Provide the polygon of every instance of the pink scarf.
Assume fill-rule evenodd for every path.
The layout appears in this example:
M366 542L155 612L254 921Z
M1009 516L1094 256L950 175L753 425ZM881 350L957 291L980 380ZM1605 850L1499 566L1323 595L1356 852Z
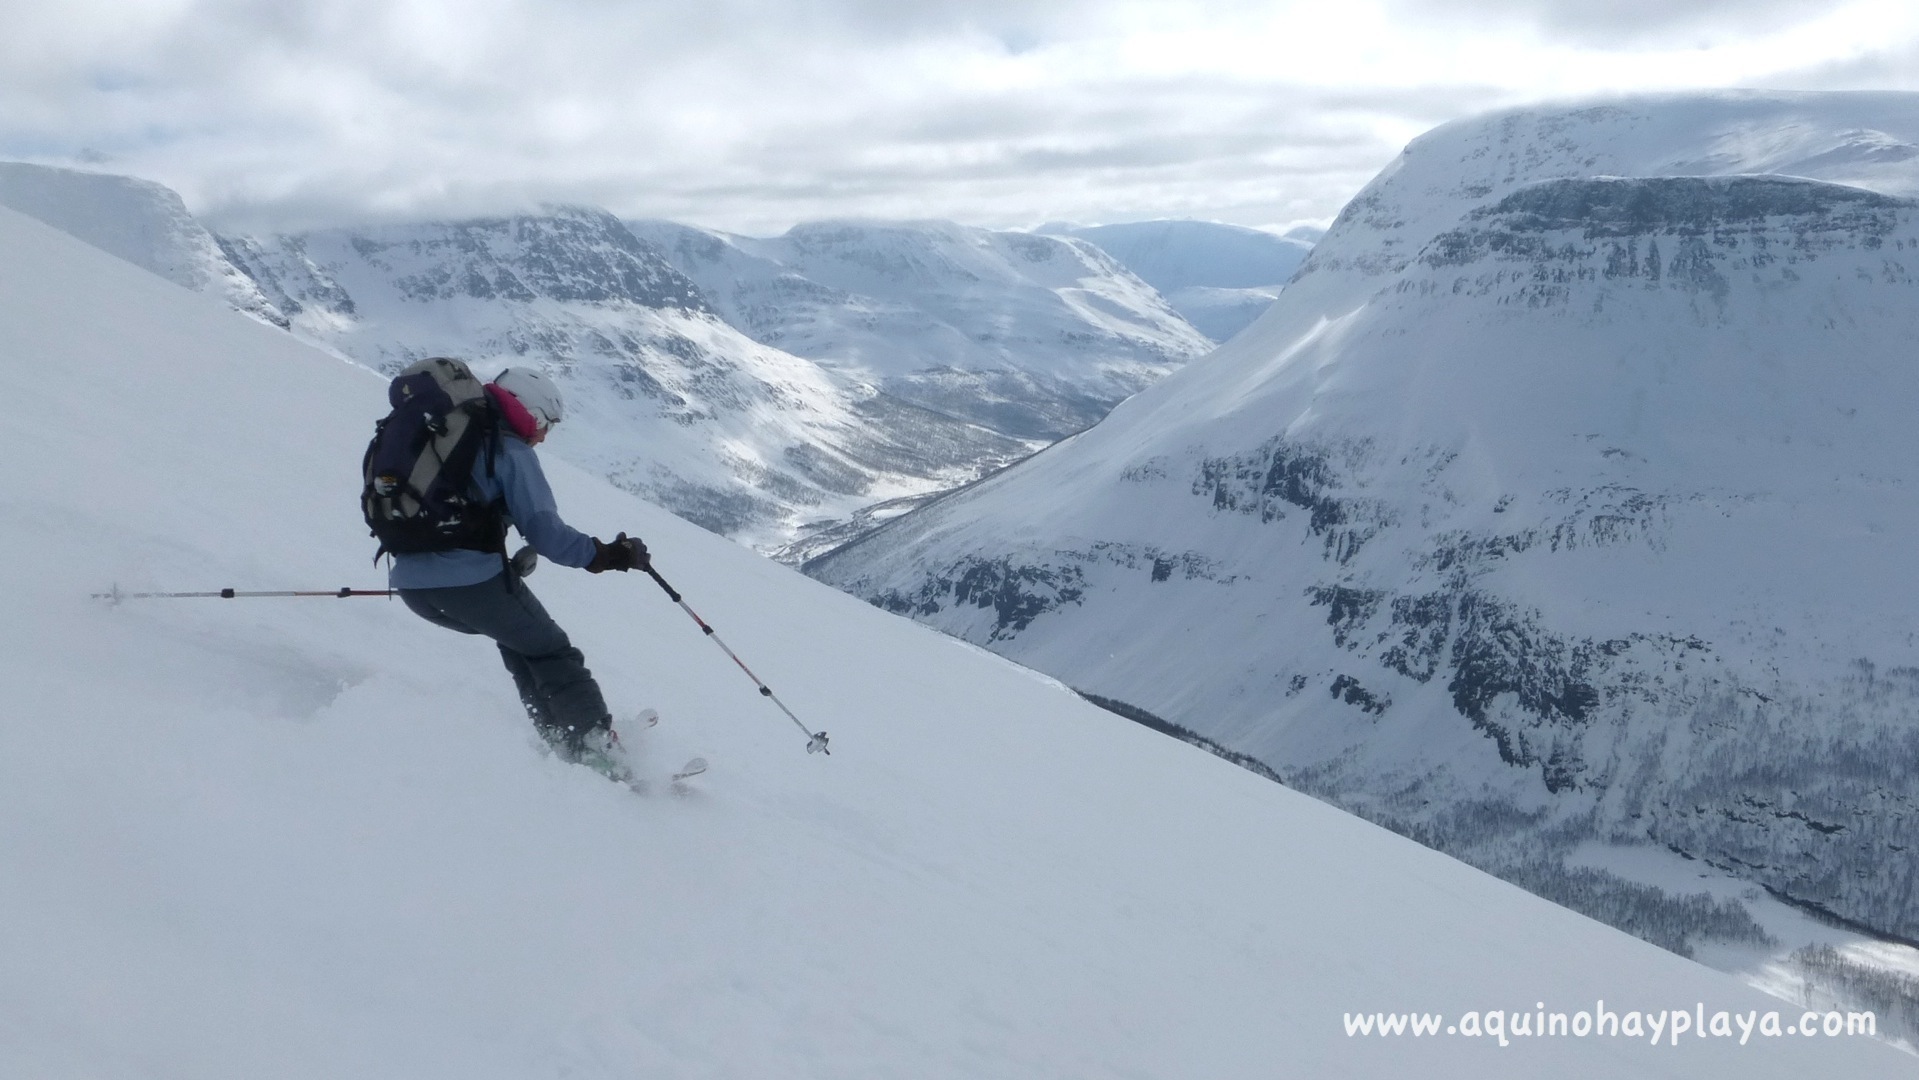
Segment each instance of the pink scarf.
M510 429L523 440L530 441L539 431L538 423L532 415L514 395L494 384L488 383L484 387L495 403Z

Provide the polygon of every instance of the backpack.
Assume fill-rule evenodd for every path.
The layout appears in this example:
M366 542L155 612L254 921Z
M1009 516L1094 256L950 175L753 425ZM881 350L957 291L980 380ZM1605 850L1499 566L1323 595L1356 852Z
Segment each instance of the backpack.
M483 455L490 475L496 445L497 413L483 386L463 361L447 358L428 358L406 368L390 382L388 398L393 410L378 422L363 461L362 509L368 527L381 544L374 561L385 555L468 549L505 554L506 518L500 507L476 501L470 491L474 467Z

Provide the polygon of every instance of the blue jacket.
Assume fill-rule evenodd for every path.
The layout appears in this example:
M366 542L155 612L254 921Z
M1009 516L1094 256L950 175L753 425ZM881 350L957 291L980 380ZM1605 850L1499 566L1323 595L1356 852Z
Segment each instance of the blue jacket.
M489 476L484 450L473 468L473 488L486 503L504 500L510 522L543 558L561 565L583 569L596 554L591 538L567 525L558 513L556 502L533 447L509 433L500 433ZM440 552L394 555L389 573L390 588L403 589L456 587L481 583L501 574L504 568L500 554L465 549Z

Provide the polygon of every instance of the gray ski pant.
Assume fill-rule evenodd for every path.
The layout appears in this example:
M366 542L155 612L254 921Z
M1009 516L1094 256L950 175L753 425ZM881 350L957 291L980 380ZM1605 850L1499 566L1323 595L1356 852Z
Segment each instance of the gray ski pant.
M602 692L584 662L584 658L523 582L508 574L477 584L457 587L401 590L399 596L408 608L431 623L462 633L492 638L530 716L546 737L576 740L585 732L611 722Z

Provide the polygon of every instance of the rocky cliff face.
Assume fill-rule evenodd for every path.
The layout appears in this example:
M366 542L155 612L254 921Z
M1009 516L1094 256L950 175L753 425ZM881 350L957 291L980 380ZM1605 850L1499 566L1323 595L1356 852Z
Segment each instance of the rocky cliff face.
M1919 938L1912 896L1919 759L1919 643L1909 627L1919 376L1909 349L1919 330L1919 211L1913 204L1919 97L1733 95L1512 114L1453 125L1422 138L1350 205L1264 319L1219 352L1132 399L1096 428L808 566L812 574L1159 719L1309 789L1538 887L1541 865L1589 838L1658 844L1731 871L1784 897L1905 938Z

